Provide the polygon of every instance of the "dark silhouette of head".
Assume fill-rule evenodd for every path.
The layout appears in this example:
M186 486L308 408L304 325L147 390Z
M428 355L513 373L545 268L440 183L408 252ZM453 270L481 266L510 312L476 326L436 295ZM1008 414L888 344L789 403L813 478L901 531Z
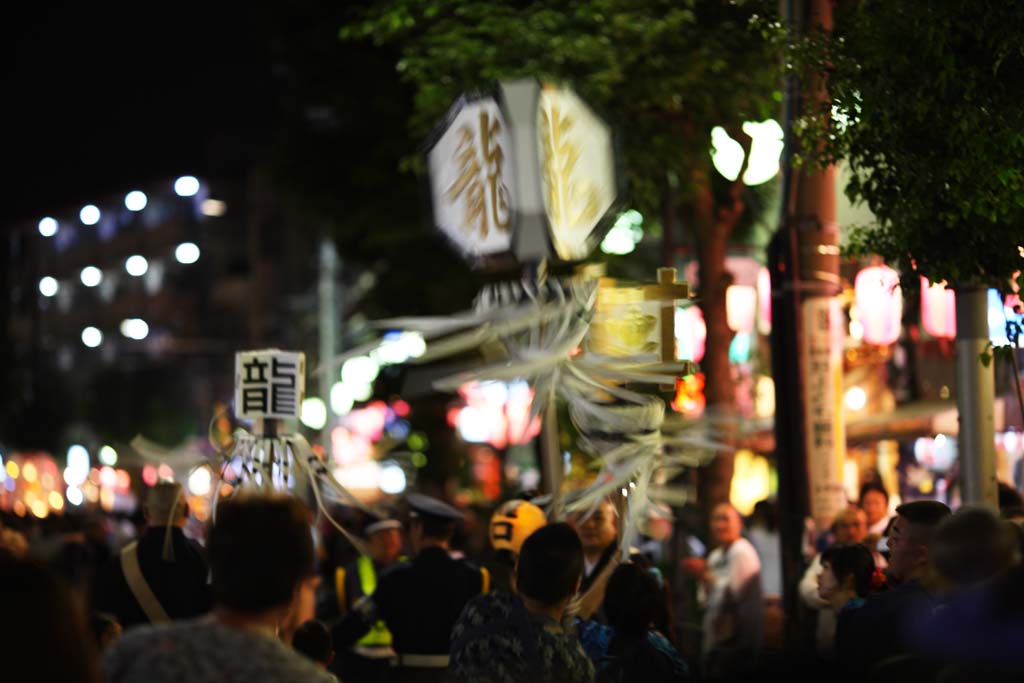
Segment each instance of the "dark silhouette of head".
M245 495L222 502L217 508L215 521L209 533L208 549L212 580L211 587L216 605L241 612L257 613L290 604L300 584L315 573L313 540L309 523L309 510L294 497L279 495Z
M652 572L637 563L631 562L618 566L609 579L605 596L604 610L609 622L620 636L630 638L643 636L650 628L656 617L661 596L658 580Z
M583 564L583 548L578 535L567 523L556 523L542 527L529 536L522 546L516 569L516 584L519 594L547 605L555 605L575 594L582 576Z

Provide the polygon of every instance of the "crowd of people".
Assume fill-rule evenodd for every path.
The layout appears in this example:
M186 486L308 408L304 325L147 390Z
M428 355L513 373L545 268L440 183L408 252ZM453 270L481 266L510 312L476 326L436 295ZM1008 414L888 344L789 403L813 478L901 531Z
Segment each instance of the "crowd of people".
M726 502L710 510L707 535L680 514L672 530L672 510L658 508L638 547L620 546L619 501L608 499L558 522L525 497L504 502L486 520L486 548L466 540L466 512L437 499L411 492L401 501L406 514L380 509L348 519L358 538L350 542L317 524L309 507L293 496L245 493L220 503L201 545L183 533L189 511L182 487L163 481L149 490L142 511L145 523L134 539L115 548L104 540L99 525L68 517L48 535L27 536L10 523L0 528L0 641L11 655L4 663L11 680L197 683L232 680L368 683L435 681L504 683L741 680L776 673L806 673L853 681L917 681L1016 680L1024 669L1024 536L1020 528L1021 499L1012 489L1001 488L1001 514L969 505L956 510L932 500L907 502L890 511L886 490L870 483L824 533L808 539L804 574L797 587L800 623L814 625L807 642L782 644L782 596L788 593L781 574L777 522L771 501L762 501L748 520Z

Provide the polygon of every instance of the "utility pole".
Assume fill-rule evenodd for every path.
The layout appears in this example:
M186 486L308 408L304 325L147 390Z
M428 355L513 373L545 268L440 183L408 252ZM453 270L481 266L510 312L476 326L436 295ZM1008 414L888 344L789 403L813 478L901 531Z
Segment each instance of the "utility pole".
M806 533L805 519L813 518L820 529L845 505L841 476L846 443L842 407L842 317L836 297L839 289L839 235L835 206L835 168L809 165L793 169L793 122L801 110L811 111L829 100L824 82L817 76L802 84L788 74L784 102L784 127L787 138L783 162L784 181L783 210L780 227L768 248L773 302L772 361L777 393L775 427L786 624L786 651L794 655L799 652L801 628L797 621L799 598L797 588L803 568L803 546ZM814 25L831 32L832 17L830 0L782 0L782 14L790 30L805 31Z
M962 286L956 288L956 390L959 419L958 449L961 468L961 502L987 507L998 512L998 487L996 477L994 418L994 362L985 367L979 358L989 345L989 331L987 315L987 288L983 286Z
M327 419L321 433L321 440L325 448L329 447L333 413L330 400L330 390L337 376L333 360L337 351L337 337L340 325L338 294L336 283L341 267L334 242L328 238L322 238L319 248L319 272L318 291L320 376L319 381L320 395L326 407Z

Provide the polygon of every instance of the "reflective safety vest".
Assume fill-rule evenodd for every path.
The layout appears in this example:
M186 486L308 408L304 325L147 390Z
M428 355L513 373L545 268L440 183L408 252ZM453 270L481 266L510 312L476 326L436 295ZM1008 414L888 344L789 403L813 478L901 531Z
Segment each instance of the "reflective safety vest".
M390 647L392 643L392 635L383 620L378 620L371 628L357 643L357 645L367 647ZM360 556L357 560L357 567L362 593L369 596L376 590L377 579L372 559L366 556Z
M367 556L359 556L356 561L356 567L360 591L363 596L369 596L375 591L377 584L376 572L371 558ZM392 645L392 636L384 621L380 620L373 625L366 635L357 641L356 645L369 648L386 648ZM335 577L337 598L341 613L345 614L348 610L345 586L346 572L344 568L338 567ZM352 596L354 604L359 596ZM400 557L398 561L404 561L405 557Z

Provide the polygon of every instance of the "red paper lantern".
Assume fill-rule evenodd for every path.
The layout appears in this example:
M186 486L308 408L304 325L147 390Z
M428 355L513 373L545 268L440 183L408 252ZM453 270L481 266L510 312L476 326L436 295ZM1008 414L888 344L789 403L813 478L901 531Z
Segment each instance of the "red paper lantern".
M900 334L903 305L902 292L899 283L899 274L892 268L883 265L865 268L858 273L855 280L855 295L866 342L874 345L883 346L896 342Z
M926 332L935 338L954 339L956 335L955 295L954 291L946 287L945 283L932 284L922 275L921 280L921 314L922 324Z

